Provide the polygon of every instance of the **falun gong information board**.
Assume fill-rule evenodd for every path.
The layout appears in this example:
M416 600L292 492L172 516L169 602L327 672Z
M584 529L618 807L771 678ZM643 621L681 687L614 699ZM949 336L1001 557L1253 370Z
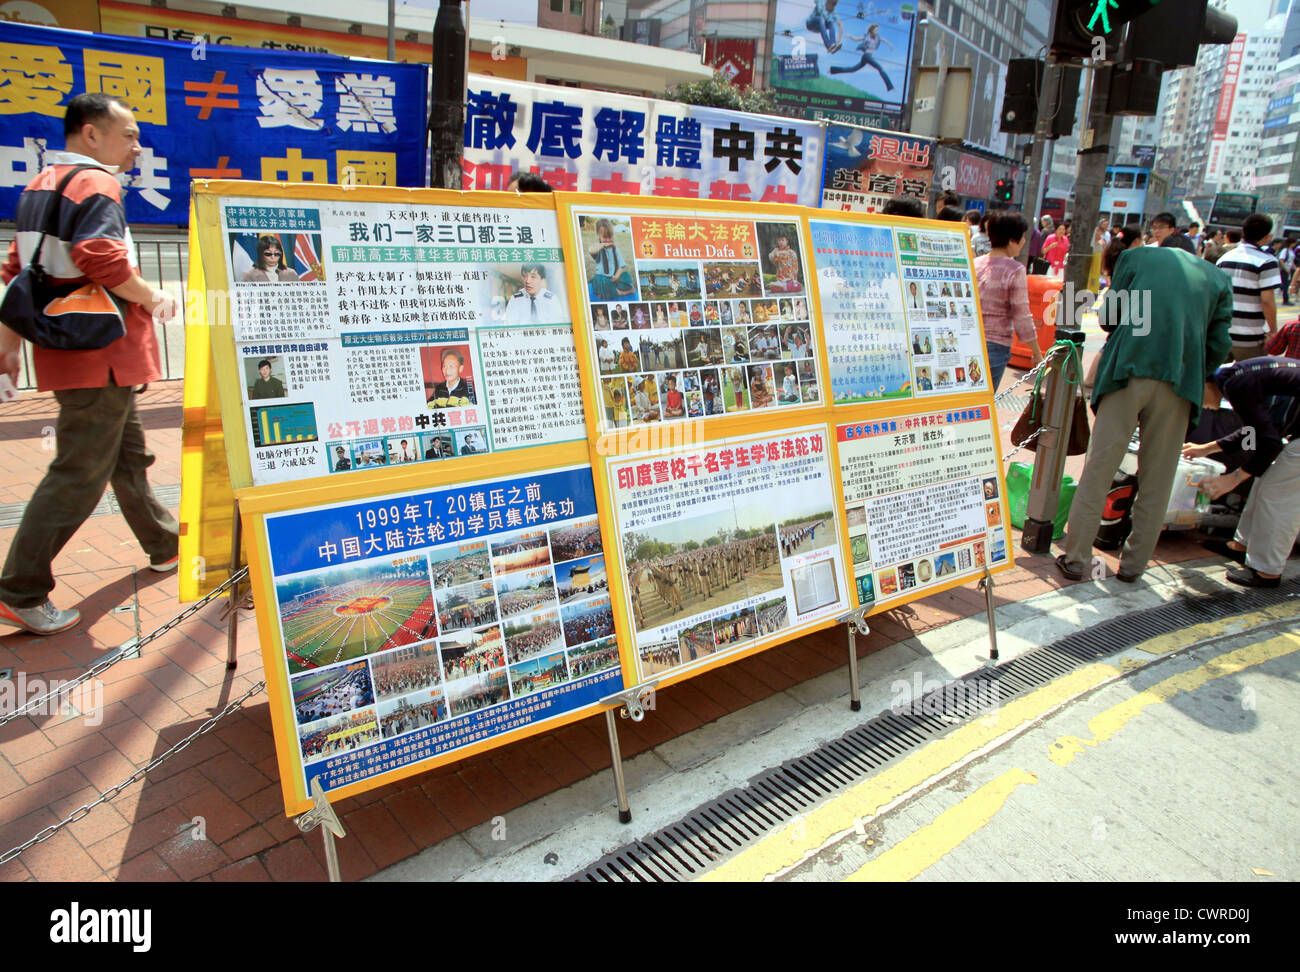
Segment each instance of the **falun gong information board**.
M258 599L265 653L286 807L302 808L315 778L332 798L423 770L489 741L494 745L557 723L623 687L590 468L578 465L264 514L260 519L267 560L256 559L255 587L271 596Z
M836 405L989 391L984 364L985 352L966 231L877 225L838 218L809 218L822 324L830 362L830 398Z
M567 214L565 231L570 235L571 281L580 296L581 314L576 340L600 384L594 432L700 421L706 429L724 417L782 414L821 404L822 395L807 279L808 263L799 211L771 209L765 215L718 207L694 211L650 200L642 206L574 206Z
M575 310L575 333L589 406L588 428L611 572L611 588L625 651L634 651L632 670L638 682L654 678L664 685L827 625L849 607L830 431L825 423L819 328L812 310L806 231L797 209L713 203L685 207L680 200L638 200L619 205L592 196L559 196L572 292L583 304Z
M855 591L859 605L884 609L925 595L948 582L982 576L985 569L1008 564L1007 514L993 411L988 405L970 405L937 412L913 412L840 425L836 429Z
M396 191L381 193L301 187L266 198L237 183L207 187L198 204L219 230L205 235L204 257L215 261L208 279L224 281L231 297L232 339L223 345L225 416L236 486L262 485L572 441L583 438L583 416L555 212L514 194L472 206L458 193Z
M608 556L619 565L623 602L632 621L638 682L765 643L772 644L821 627L849 608L828 433L825 425L809 425L774 433L733 437L612 459L605 466L617 534L607 539Z

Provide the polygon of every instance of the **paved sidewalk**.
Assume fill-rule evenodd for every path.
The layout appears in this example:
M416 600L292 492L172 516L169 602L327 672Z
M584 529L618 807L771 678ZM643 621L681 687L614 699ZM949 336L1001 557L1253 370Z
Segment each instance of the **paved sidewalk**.
M258 695L209 733L108 802L0 869L2 880L325 880L322 840L314 833L305 838L284 816L265 695ZM95 726L76 716L20 717L0 728L0 855L127 778L262 679L262 663L252 614L240 619L239 670L225 670L226 634L222 600L146 648L141 659L120 662L103 674L103 720ZM344 879L359 880L499 815L597 774L608 779L609 754L603 715L335 804L350 837L338 843ZM56 560L56 605L81 608L84 623L76 630L46 639L19 633L0 635L0 667L29 678L68 679L128 639L147 633L179 612L176 577L155 575L110 501L88 521ZM803 638L665 690L643 723L620 722L623 755L628 760L708 723L845 665L844 631L837 629ZM7 444L0 474L0 551L6 551L19 513L52 456L43 444L58 410L52 396L28 394L0 409L0 435ZM984 611L985 601L972 584L872 618L872 635L857 641L862 655ZM151 447L159 455L150 477L161 497L174 505L180 479L181 383L155 384L138 402ZM1015 603L1061 586L1050 557L1022 555L1017 547L1018 567L997 579L997 603ZM1157 563L1175 563L1205 557L1203 549L1184 537L1166 534L1156 552ZM1002 410L998 421L1009 428L1017 414ZM208 839L192 839L200 816ZM1080 457L1067 467L1077 477Z

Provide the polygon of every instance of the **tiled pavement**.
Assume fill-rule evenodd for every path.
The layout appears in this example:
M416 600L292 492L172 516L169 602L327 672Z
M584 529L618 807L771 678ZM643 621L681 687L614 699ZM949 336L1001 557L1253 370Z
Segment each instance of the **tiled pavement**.
M325 880L322 842L314 833L305 838L283 813L266 698L259 694L203 737L104 804L0 868L1 880ZM241 619L238 670L225 671L226 629L220 600L146 648L141 659L118 662L103 675L103 722L92 727L76 716L21 717L0 728L0 855L130 776L261 679L262 665L252 616ZM495 816L609 767L604 718L598 717L445 767L335 805L350 835L338 844L342 874L355 881ZM107 650L158 626L179 612L176 577L153 574L120 515L92 516L55 561L57 605L80 607L84 623L72 632L44 639L17 633L0 636L0 668L47 679L72 677ZM844 665L844 635L835 629L804 638L666 690L642 723L620 722L623 753L628 758L730 712ZM0 409L0 433L6 445L0 471L0 510L27 500L52 456L42 445L58 409L51 395L28 394ZM972 584L872 618L872 635L857 641L862 654L985 609ZM159 455L150 479L161 488L179 484L181 384L155 384L138 402L151 447ZM1019 601L1060 585L1049 557L1019 554L1018 568L999 577L995 591L999 602ZM1156 554L1161 563L1200 558L1204 551L1188 540L1167 534ZM206 842L190 838L196 816L206 820ZM15 528L0 528L0 550L6 550ZM1016 416L1002 412L1003 426Z

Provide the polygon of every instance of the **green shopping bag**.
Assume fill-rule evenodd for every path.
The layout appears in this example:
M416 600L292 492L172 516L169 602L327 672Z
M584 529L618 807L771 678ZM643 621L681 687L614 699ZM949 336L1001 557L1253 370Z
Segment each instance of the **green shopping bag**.
M1023 530L1027 514L1027 505L1033 466L1022 462L1013 462L1007 467L1006 490L1012 525ZM1054 521L1053 539L1059 539L1064 535L1070 509L1077 487L1072 477L1065 475L1062 480L1059 506Z

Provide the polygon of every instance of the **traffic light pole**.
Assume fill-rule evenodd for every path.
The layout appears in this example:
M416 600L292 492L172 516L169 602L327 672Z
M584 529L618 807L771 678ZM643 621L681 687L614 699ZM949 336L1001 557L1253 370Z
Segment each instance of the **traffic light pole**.
M1109 96L1105 74L1094 66L1087 117L1082 128L1076 173L1073 225L1064 278L1077 294L1087 289L1091 268L1093 235L1099 218L1102 191L1115 117L1107 112ZM1078 330L1080 322L1057 315L1058 334L1063 322L1072 330Z
M467 55L466 50L467 29L461 13L460 0L441 0L433 31L432 68L432 97L429 124L431 143L431 183L432 187L460 190L462 186L463 133L465 112Z
M1058 300L1056 315L1056 341L1068 340L1083 348L1082 322L1075 318L1075 312L1084 309L1072 296L1087 290L1092 258L1092 238L1100 209L1101 194L1114 117L1107 112L1108 90L1103 78L1094 77L1088 111L1081 133L1069 254L1067 259L1064 290ZM1041 436L1031 481L1021 545L1027 551L1041 553L1050 550L1073 415L1073 401L1083 374L1066 373L1068 359L1058 353L1055 365L1049 369L1045 394L1046 425L1050 433Z
M1056 102L1055 91L1060 82L1061 73L1054 60L1049 55L1044 70L1042 83L1038 98L1036 124L1032 143L1030 167L1026 182L1022 205L1022 212L1030 223L1031 233L1038 225L1039 215L1043 194L1043 179L1047 140L1051 130L1051 120L1047 109ZM1025 245L1020 253L1022 261L1029 265L1029 246Z

